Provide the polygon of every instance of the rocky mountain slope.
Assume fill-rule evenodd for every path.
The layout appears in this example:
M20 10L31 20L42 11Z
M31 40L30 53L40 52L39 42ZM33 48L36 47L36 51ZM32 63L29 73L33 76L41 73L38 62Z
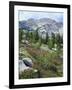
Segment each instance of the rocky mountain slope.
M32 19L29 19L25 21L19 21L19 29L23 29L31 31L29 30L35 30L39 28L45 28L43 29L47 31L45 32L48 32L50 35L53 31L53 33L59 33L57 32L62 33L63 31L62 30L60 31L61 28L63 28L63 23L61 22L56 22L55 20L48 18L35 19L31 18Z

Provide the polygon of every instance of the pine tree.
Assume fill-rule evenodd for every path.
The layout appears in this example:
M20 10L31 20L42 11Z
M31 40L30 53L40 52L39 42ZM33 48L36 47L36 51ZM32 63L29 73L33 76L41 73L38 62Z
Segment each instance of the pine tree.
M29 35L29 39L32 43L33 36L33 32L30 32Z
M49 37L47 32L46 35L45 44L48 44Z
M61 45L63 42L63 37L60 36L60 34L57 34L56 37L56 43L59 49L60 47L61 49Z
M53 43L52 38L49 38L48 41L48 46L51 50L53 47Z
M54 47L55 41L55 34L53 32L52 35L51 35L53 47Z
M23 37L24 33L23 30L19 30L19 41L21 44Z
M30 39L29 38L29 31L27 29L26 36L26 40Z
M38 29L35 31L35 38L36 42L39 40Z

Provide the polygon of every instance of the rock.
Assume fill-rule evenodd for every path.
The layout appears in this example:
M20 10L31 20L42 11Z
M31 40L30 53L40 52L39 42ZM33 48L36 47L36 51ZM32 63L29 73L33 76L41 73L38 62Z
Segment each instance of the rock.
M22 30L24 29L26 32L26 30L31 31L35 31L37 28L39 32L39 36L41 34L43 39L44 38L46 37L46 33L48 33L50 37L51 36L53 32L55 34L60 33L60 35L63 35L63 22L62 21L60 22L61 21L57 22L56 20L48 18L43 18L39 19L29 18L31 19L23 20L24 21L19 21L19 29ZM41 31L43 32L40 32Z
M19 60L19 72L23 72L25 70L30 68L28 67L24 64L23 60Z
M31 59L29 58L24 58L23 61L26 66L31 67L33 66L33 63Z
M19 71L20 73L24 71L24 70L31 69L32 69L33 64L31 59L29 58L23 58L23 60L19 60Z

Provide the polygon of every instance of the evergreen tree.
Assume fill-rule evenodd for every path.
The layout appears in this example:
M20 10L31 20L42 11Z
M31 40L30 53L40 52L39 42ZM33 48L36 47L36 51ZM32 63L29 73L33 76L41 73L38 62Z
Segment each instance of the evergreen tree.
M63 42L63 37L60 36L60 34L57 34L56 37L56 43L59 49L60 47L61 49L61 45Z
M35 31L35 38L36 42L39 40L38 29Z
M23 37L24 33L23 30L19 30L19 41L21 44Z
M29 39L32 43L33 36L33 32L29 32Z
M53 32L52 35L51 35L53 47L54 47L55 41L55 34Z
M34 30L32 34L33 38L32 39L33 43L37 42L35 40L36 37L35 32Z
M42 38L39 38L39 48L41 46L42 42Z
M29 38L29 31L27 29L26 36L26 40L30 39Z
M45 44L48 44L48 41L49 37L47 32L46 35Z
M48 41L48 46L51 50L53 47L53 45L52 38L49 38Z

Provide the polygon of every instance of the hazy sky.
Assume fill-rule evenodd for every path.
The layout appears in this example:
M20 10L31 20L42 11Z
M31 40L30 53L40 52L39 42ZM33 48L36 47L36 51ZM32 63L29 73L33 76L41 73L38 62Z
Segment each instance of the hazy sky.
M45 18L50 18L56 20L58 22L63 22L63 13L58 12L60 13L54 12L39 12L35 11L37 12L33 11L19 11L19 21L26 20L32 18L36 19Z

